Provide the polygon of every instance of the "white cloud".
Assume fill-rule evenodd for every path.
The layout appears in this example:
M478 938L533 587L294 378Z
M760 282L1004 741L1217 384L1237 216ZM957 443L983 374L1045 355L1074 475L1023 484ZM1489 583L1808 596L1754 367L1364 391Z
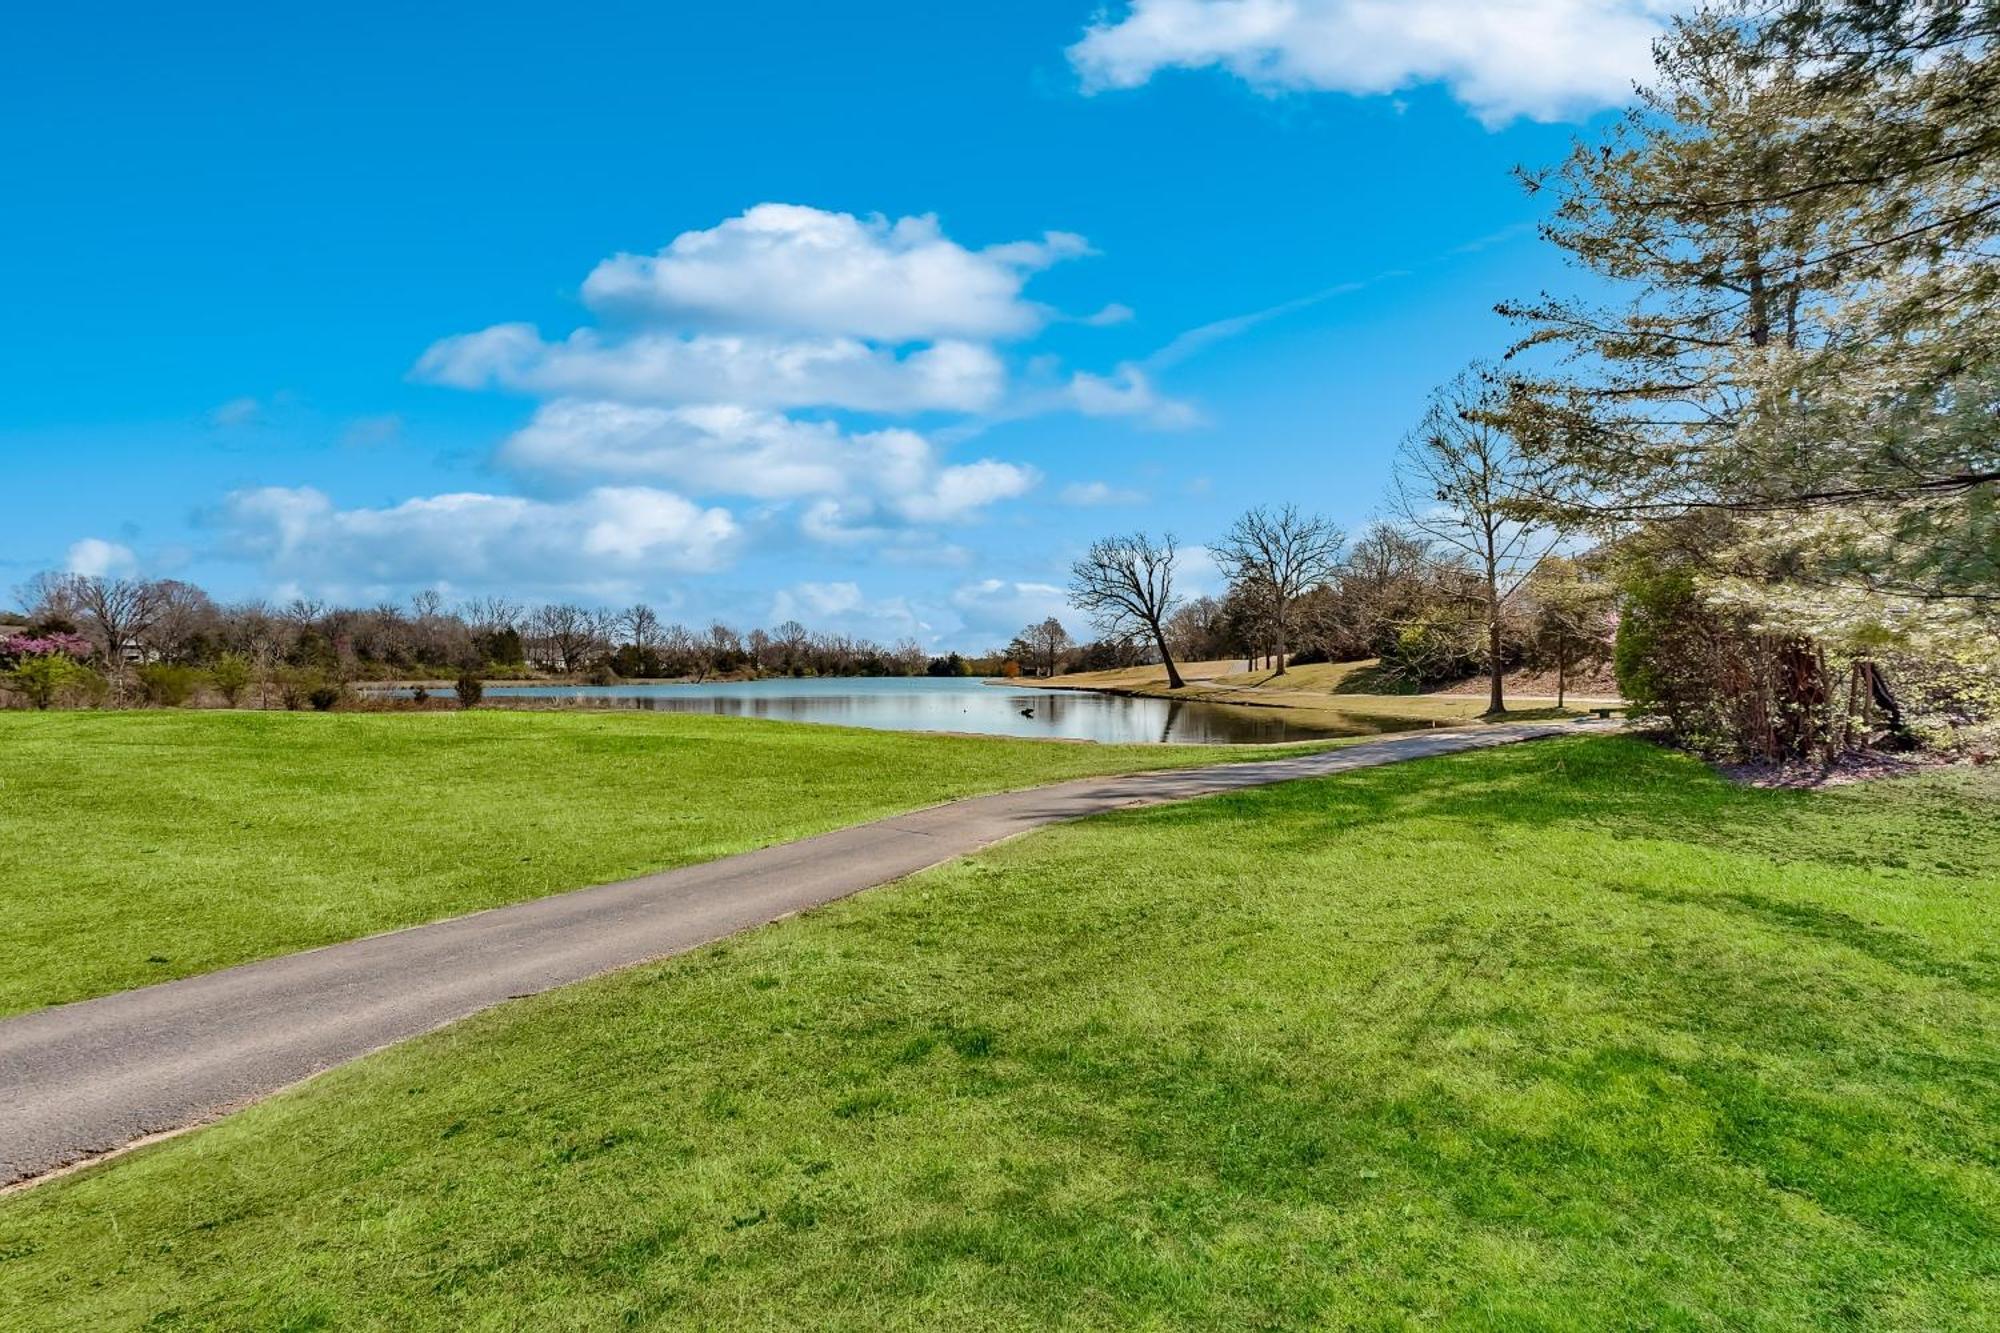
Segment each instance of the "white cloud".
M818 582L799 582L775 594L769 612L769 623L797 620L816 630L833 630L890 644L904 638L924 638L932 626L905 597L871 599L852 581Z
M1162 428L1178 428L1198 424L1201 415L1191 404L1162 394L1145 371L1131 363L1124 363L1108 377L1077 371L1066 386L1065 395L1072 408L1092 417L1135 416Z
M1075 507L1131 506L1145 503L1149 498L1144 492L1135 489L1114 487L1102 480L1070 484L1062 488L1058 497L1063 504Z
M793 335L850 336L891 344L946 339L991 339L1023 336L1041 328L1049 312L1020 296L1028 274L1089 250L1081 236L1051 231L1041 239L970 250L944 236L935 216L865 218L798 205L764 202L710 229L684 232L653 256L621 254L602 262L584 282L583 297L595 306L636 311L686 325Z
M1106 305L1090 315L1082 317L1075 322L1091 327L1109 327L1128 322L1135 317L1135 312L1128 306L1122 303L1114 302Z
M1220 596L1227 591L1229 579L1212 551L1204 545L1182 546L1178 549L1175 570L1175 591L1183 597Z
M231 399L213 408L208 414L208 423L219 428L232 428L250 424L258 420L262 413L262 406L256 398L245 396Z
M775 413L725 405L661 408L597 401L560 400L546 404L501 449L501 462L510 467L536 473L663 482L695 493L738 495L768 501L818 500L806 510L803 525L809 536L841 543L879 536L881 523L938 524L964 522L991 504L1025 495L1040 480L1034 469L990 459L950 465L927 437L901 427L848 434L833 422L797 420Z
M261 563L270 574L322 585L393 585L447 580L461 584L493 582L538 586L592 582L611 575L666 572L705 572L724 566L733 553L740 530L726 509L701 507L671 492L636 486L596 488L570 500L551 502L494 494L459 493L409 499L388 508L338 509L325 494L310 488L269 487L232 493L216 518L232 553Z
M894 414L934 410L975 411L995 403L1005 388L1005 369L991 347L950 340L904 353L841 336L784 341L762 336L642 332L620 340L583 328L559 343L545 342L533 326L515 323L442 339L426 351L413 371L419 379L458 388L498 387L535 394L587 396L633 403L730 403L765 408L828 407Z
M1121 17L1092 25L1068 53L1087 90L1137 87L1162 69L1219 66L1263 90L1381 95L1433 82L1445 84L1482 122L1494 126L1519 117L1554 121L1627 101L1633 84L1651 75L1650 43L1675 5L1669 0L1133 0Z
M960 585L951 593L949 601L960 614L968 631L1002 641L1024 627L1052 616L1063 619L1073 634L1084 630L1084 619L1069 606L1066 592L1055 584L988 578Z
M930 426L926 434L878 420L942 411L989 421L1057 410L1179 424L1193 411L1158 392L1139 367L1068 377L1052 363L1029 361L1024 386L1013 383L1000 343L1033 335L1062 315L1023 294L1032 274L1090 251L1083 237L1061 231L975 250L949 238L934 217L866 217L794 205L760 204L711 228L683 232L654 255L620 254L599 264L582 286L585 302L604 316L599 324L549 339L530 323L506 323L438 340L416 362L412 377L453 388L509 390L541 400L532 417L497 453L502 467L567 487L664 486L676 496L740 497L763 503L746 520L764 526L783 513L812 541L868 550L875 559L938 566L967 558L941 531L1034 490L1041 478L1033 467L992 458L953 461L941 443L953 439L954 425ZM811 409L858 414L860 423L803 420L786 414ZM1115 303L1073 323L1110 324L1131 316ZM379 512L389 514L458 497L438 497Z
M779 592L774 599L771 614L774 621L798 618L800 614L828 617L855 610L862 605L863 598L858 583L847 581L830 583L804 582Z
M128 546L89 536L69 546L65 562L67 571L80 575L109 577L131 573L138 566L135 554Z

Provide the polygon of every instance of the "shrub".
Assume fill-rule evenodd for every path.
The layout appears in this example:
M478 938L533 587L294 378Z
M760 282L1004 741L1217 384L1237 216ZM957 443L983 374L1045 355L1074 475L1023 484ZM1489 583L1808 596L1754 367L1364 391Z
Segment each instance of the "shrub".
M142 696L148 704L163 707L179 707L185 705L192 696L200 681L200 673L192 668L164 663L148 663L138 668L136 675Z
M422 686L416 686L412 693L412 701L420 706L426 703L430 697L428 689Z
M1464 678L1482 665L1477 625L1470 614L1458 608L1440 608L1435 611L1414 616L1398 626L1380 654L1381 670L1389 677L1421 688Z
M607 662L599 661L590 667L585 674L586 682L593 686L608 686L616 683L617 677L612 668Z
M483 683L477 675L469 671L464 671L458 677L454 686L459 705L463 708L470 708L478 705L483 697Z
M45 710L66 692L75 689L89 690L102 682L95 674L61 653L38 653L23 657L15 668L4 677L8 687L23 695L34 709Z
M210 672L211 682L228 706L235 707L243 692L251 682L253 673L249 662L243 655L227 651L217 658Z
M274 674L273 681L277 688L280 702L286 710L297 711L305 707L307 695L312 686L313 678L307 673L286 668Z
M328 682L314 686L307 693L307 700L312 708L317 711L329 711L341 700L342 690L338 684Z

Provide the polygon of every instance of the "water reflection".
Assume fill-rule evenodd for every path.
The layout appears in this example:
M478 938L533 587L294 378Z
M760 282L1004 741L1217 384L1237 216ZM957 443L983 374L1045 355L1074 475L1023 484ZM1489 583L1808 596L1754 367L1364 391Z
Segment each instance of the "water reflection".
M969 679L855 678L794 680L782 679L690 685L624 684L609 686L488 686L485 698L500 705L510 700L565 699L659 711L706 713L895 730L957 731L1006 736L1084 740L1108 743L1167 743L1226 744L1267 743L1363 733L1371 729L1358 722L1352 729L1298 725L1269 710L1157 699L1027 689Z

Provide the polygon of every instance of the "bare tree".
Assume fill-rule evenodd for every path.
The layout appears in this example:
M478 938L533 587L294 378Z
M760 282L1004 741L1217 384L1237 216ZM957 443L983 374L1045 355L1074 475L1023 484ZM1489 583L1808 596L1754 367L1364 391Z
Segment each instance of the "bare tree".
M208 594L198 586L177 580L162 580L152 584L157 606L152 621L139 636L148 651L162 659L176 662L187 659L201 637L217 629L220 614Z
M693 676L698 684L707 675L707 656L690 630L678 622L666 626L661 633L661 650L664 668L670 675Z
M579 669L601 640L598 614L572 604L548 604L533 612L528 620L528 635L532 640L540 664L552 671L572 672Z
M1057 618L1049 617L1043 621L1026 627L1018 637L1019 643L1026 648L1037 673L1044 677L1053 677L1062 656L1073 644L1071 636Z
M1468 559L1481 584L1489 674L1489 715L1505 712L1503 640L1507 605L1561 538L1561 533L1516 517L1525 498L1542 490L1544 480L1508 434L1493 423L1503 402L1489 375L1474 366L1435 391L1420 425L1401 443L1391 500L1403 524Z
M790 669L802 663L811 642L811 636L806 628L795 619L788 619L775 627L771 632L773 642L782 654L781 660L785 668Z
M74 576L54 571L40 571L15 588L15 594L31 623L62 629L78 628L80 614L73 585Z
M1144 632L1151 636L1165 667L1170 689L1185 686L1173 658L1163 625L1180 603L1172 590L1177 547L1172 533L1164 534L1157 543L1145 532L1099 539L1071 568L1070 601L1091 617L1101 632L1114 637Z
M928 661L928 655L920 643L913 638L905 638L897 643L888 656L889 660L903 676L916 676L923 674Z
M1225 656L1223 605L1214 597L1200 596L1191 599L1177 609L1167 622L1168 636L1182 660L1200 660Z
M1286 674L1294 608L1304 593L1329 581L1336 571L1345 534L1318 515L1302 515L1294 504L1273 510L1259 505L1240 516L1215 550L1219 561L1235 583L1247 590L1253 602L1261 603L1262 617L1271 634L1276 676Z
M107 669L116 677L122 676L127 651L139 649L141 639L161 613L163 603L158 584L145 580L99 576L70 575L69 595L84 624L93 633L103 651Z
M299 632L317 629L327 614L327 605L323 600L298 597L286 604L282 613L287 621Z
M523 614L519 604L501 596L486 596L462 603L458 613L469 629L478 634L494 634L517 628Z
M648 604L640 603L628 608L618 616L618 630L630 645L641 652L651 651L660 645L663 626L656 612Z

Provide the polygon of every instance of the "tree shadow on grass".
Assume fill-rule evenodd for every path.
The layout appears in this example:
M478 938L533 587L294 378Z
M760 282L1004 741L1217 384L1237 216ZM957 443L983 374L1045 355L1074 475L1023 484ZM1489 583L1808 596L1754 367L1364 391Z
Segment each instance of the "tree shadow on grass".
M1344 773L1125 816L1169 821L1251 816L1270 825L1269 846L1301 850L1319 847L1346 830L1404 820L1442 819L1496 830L1589 829L1620 839L1659 839L1844 868L1904 870L2000 882L2000 774L1966 770L1889 779L1819 792L1738 787L1692 757L1630 738L1578 736Z

